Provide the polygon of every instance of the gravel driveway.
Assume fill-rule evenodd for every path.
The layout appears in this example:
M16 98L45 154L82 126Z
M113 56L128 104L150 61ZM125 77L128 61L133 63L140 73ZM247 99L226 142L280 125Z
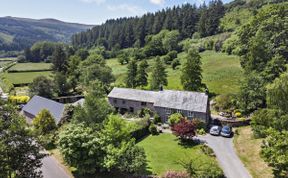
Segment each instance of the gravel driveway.
M207 135L197 137L201 140L207 143L209 147L211 147L214 151L216 155L218 161L224 172L224 173L227 178L252 178L247 169L246 169L241 161L235 152L233 145L233 139L231 138L226 138L219 136L212 136L208 134Z

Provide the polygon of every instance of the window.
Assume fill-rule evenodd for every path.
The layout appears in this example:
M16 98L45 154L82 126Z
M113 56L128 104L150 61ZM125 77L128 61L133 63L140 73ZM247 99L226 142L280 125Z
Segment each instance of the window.
M148 104L145 102L141 102L141 106L146 106Z
M188 111L188 117L189 117L193 118L194 116L194 112Z
M131 107L129 109L131 113L134 113L134 109L135 108Z
M181 115L183 111L178 109L177 108L177 113L181 113Z
M122 100L122 104L126 104L126 101L124 100Z
M170 115L171 113L171 109L167 108L165 108L165 111L166 115Z
M112 101L116 104L117 103L117 99L115 99Z

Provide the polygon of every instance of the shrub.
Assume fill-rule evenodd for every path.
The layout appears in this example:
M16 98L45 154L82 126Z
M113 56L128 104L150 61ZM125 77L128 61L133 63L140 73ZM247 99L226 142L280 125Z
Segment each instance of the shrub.
M171 64L172 69L174 70L178 67L177 66L181 65L181 64L178 58L177 58L173 60Z
M236 117L240 118L242 116L241 112L236 112L235 115Z
M235 108L236 103L235 103L236 101L235 96L231 94L227 94L225 95L220 95L215 98L215 102L216 102L214 106L217 111L222 111L226 112L227 111L229 112Z
M195 118L195 120L194 118L192 122L195 124L196 128L197 129L201 129L205 130L207 127L206 123L201 119Z
M153 110L152 112L149 108L142 108L142 109L138 111L138 116L141 118L148 116L147 115L151 116L153 114Z
M205 144L201 144L203 145L200 145L200 148L203 153L209 156L214 157L215 157L215 153L214 152L210 147Z
M49 133L49 134L37 136L39 137L37 139L38 141L45 149L50 150L55 148L56 146L56 135L53 133Z
M153 124L152 123L149 127L149 132L153 135L157 135L158 134L157 127Z
M170 114L168 121L168 123L172 126L179 123L181 119L182 118L183 118L182 114L180 113L175 113L171 115Z
M30 97L28 96L9 96L8 101L14 104L26 104L30 99Z
M43 109L43 110L39 112L39 114L35 117L33 121L33 125L37 132L38 132L43 135L48 134L49 132L57 128L55 121L53 117L49 111L45 109Z
M173 59L169 56L167 55L163 57L163 62L164 60L165 64L171 64Z
M178 55L177 51L173 50L174 51L170 51L167 55L171 58L170 59L174 60L173 59L177 58L177 53Z
M189 174L188 174L185 172L170 171L168 171L160 178L190 178Z
M154 124L161 123L162 122L161 117L157 114L155 114L154 117Z
M205 135L206 133L206 132L202 127L201 129L197 129L197 131L196 131L198 135Z

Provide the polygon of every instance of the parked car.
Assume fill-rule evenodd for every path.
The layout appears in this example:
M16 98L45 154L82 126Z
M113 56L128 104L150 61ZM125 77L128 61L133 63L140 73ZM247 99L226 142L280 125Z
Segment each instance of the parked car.
M209 133L212 135L218 135L216 136L220 135L221 130L221 126L214 125L216 126L212 126L210 129Z
M232 135L232 127L230 126L224 126L221 131L221 136L226 137L231 137Z

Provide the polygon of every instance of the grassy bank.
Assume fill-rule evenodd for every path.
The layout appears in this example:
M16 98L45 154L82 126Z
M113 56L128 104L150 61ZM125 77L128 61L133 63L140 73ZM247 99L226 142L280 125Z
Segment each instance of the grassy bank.
M11 73L5 73L3 74L11 83L16 84L30 83L34 80L33 79L39 76L45 76L49 77L52 73L49 71L45 71L43 72L27 72Z
M251 175L255 178L271 178L273 177L272 173L272 169L268 166L260 156L261 147L262 141L262 139L257 139L253 138L253 133L251 129L251 127L242 127L237 129L239 134L240 135L235 134L234 141L234 145L237 153L247 169L248 169Z

